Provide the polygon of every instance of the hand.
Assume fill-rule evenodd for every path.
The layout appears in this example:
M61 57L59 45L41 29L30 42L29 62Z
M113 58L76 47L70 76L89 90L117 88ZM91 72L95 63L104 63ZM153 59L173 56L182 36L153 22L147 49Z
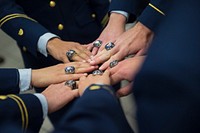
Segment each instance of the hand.
M64 84L66 83L63 83L59 84L55 84L51 85L42 92L42 94L46 97L48 105L48 113L51 113L56 111L60 109L66 105L67 104L74 99L74 98L79 96L78 89L72 90L70 90L72 89Z
M66 55L66 52L70 50L74 50L76 53L72 58L73 61L77 61L84 62L91 58L92 53L88 50L87 49L86 47L79 44L80 43L73 42L69 42L63 41L57 38L53 38L53 39L49 41L47 45L47 49L50 54L51 55L56 59L61 61L65 63L69 62L69 60Z
M136 75L139 71L145 59L145 56L138 56L130 58L124 60L120 62L114 67L110 69L109 70L111 74L111 83L114 84L115 84L123 80L126 80L130 82L125 87L121 88L117 91L117 95L120 96L124 96L130 94L130 93L132 90L132 86L134 79Z
M109 71L105 71L102 75L94 75L90 74L88 77L84 76L80 78L78 87L79 91L79 94L82 95L86 88L92 84L103 84L110 85L110 80L109 75L110 75Z
M122 34L125 30L126 19L123 15L116 13L111 13L109 21L107 25L101 34L96 40L101 40L102 42L102 44L100 48L94 47L93 48L93 43L88 44L88 48L91 52L92 49L92 54L95 55L96 55L98 51L99 52L103 50L105 46L108 42L115 42L116 38Z
M153 32L139 22L135 25L135 26L124 33L117 39L115 43L115 47L108 51L104 49L104 50L97 54L90 63L92 65L100 64L103 63L103 65L98 69L102 70L105 70L109 65L111 61L115 60L119 60L119 61L123 59L127 56L133 54L136 56L144 55L146 52L148 48L153 37Z
M76 80L83 76L87 75L86 73L93 71L95 69L97 69L97 66L91 66L90 64L82 62L73 62L65 64L60 64L49 67L44 68L35 70L32 70L32 77L31 84L36 87L46 87L51 84L59 83L63 82L67 80ZM65 72L65 68L68 66L74 66L75 68L75 74L66 74Z

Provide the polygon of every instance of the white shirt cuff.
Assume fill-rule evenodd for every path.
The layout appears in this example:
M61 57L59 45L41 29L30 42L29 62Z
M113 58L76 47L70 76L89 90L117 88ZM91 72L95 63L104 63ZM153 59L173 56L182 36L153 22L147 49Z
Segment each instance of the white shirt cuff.
M122 15L126 17L126 20L130 19L129 18L129 14L127 12L123 11L113 10L115 11L111 11L111 13L117 13Z
M48 113L48 104L46 99L44 95L42 94L36 93L34 94L40 101L42 106L43 114L43 118L44 120L47 115Z
M40 37L38 41L38 45L37 43L38 47L38 51L46 57L48 56L47 49L46 47L49 40L53 38L60 38L58 36L52 33L46 33Z
M31 69L18 69L20 79L18 80L20 80L19 83L20 92L25 91L30 89L31 83Z

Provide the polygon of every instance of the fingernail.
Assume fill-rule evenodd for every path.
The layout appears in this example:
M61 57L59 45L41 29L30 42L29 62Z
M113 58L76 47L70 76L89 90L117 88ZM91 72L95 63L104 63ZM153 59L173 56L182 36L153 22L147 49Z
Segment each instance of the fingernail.
M89 74L85 73L83 74L86 76Z
M102 70L102 67L99 67L99 70Z
M81 61L84 62L86 62L86 60Z

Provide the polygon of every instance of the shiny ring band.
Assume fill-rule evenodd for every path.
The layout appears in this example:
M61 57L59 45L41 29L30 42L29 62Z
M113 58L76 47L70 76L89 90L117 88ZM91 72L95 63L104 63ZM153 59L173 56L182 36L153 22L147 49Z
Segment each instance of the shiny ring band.
M101 40L97 40L93 43L93 47L97 47L98 48L102 45L102 41Z
M72 90L75 89L76 89L76 81L72 80L69 80L65 82L65 85L69 86Z
M72 57L77 53L73 50L70 50L66 52L66 55L70 61L72 61Z
M105 45L105 48L107 51L112 49L115 45L114 43L110 42L109 43Z
M91 73L95 76L96 75L102 75L103 73L103 71L101 70L95 70Z
M75 67L73 66L67 66L65 69L65 73L68 74L74 74L75 72Z
M115 61L110 62L110 68L111 68L115 67L118 63L120 61L117 60L113 60Z

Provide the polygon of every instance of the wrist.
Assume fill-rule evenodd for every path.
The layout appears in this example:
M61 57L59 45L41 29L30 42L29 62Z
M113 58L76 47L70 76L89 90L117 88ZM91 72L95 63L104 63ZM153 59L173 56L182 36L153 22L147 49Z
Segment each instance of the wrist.
M113 12L113 14L112 12L110 16L109 23L107 23L111 25L124 26L125 28L126 21L126 17L124 15L117 13Z
M51 54L53 50L56 46L56 44L59 44L61 40L58 38L54 38L50 39L47 43L47 47L46 45L47 49L47 52Z

